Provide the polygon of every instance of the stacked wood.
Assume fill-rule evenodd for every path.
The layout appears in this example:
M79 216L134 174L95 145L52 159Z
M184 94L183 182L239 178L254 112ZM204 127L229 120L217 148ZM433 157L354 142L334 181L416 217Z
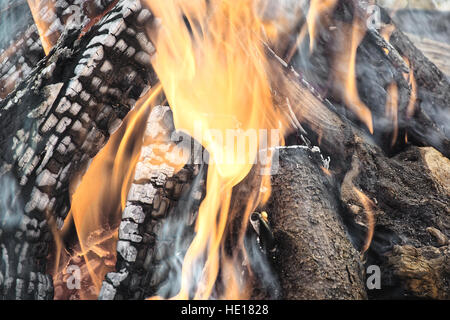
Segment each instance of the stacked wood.
M292 299L437 298L448 299L450 216L448 207L450 166L448 161L450 146L448 120L450 85L447 76L418 49L382 9L382 23L395 28L388 40L370 28L359 46L356 57L356 73L359 96L371 111L374 121L374 135L370 134L348 107L340 94L334 58L344 50L346 26L366 17L368 2L362 1L339 1L330 21L334 23L319 30L312 58L307 60L298 47L290 67L267 46L273 95L276 106L288 117L297 131L285 141L294 147L278 148L279 170L272 177L272 197L267 206L276 246L275 254L269 266L256 276L255 287L274 269L282 291L274 296ZM52 280L46 273L46 260L52 244L52 229L61 228L70 207L70 183L80 176L142 94L158 81L149 61L155 51L144 28L154 22L153 15L136 0L121 0L116 2L94 2L114 6L103 18L89 29L66 29L58 43L48 56L36 64L43 55L41 49L27 69L11 79L25 79L9 94L13 87L6 86L0 105L0 186L4 191L0 196L0 299L49 299L53 297ZM173 140L174 127L170 107L157 106L151 111L140 154L118 230L116 271L106 274L99 299L141 299L156 295L167 298L177 293L183 256L194 234L193 228L196 212L204 194L205 168L192 163L192 154L184 167L171 166L165 157L177 157L182 140ZM232 210L239 211L251 189L261 178L251 174L233 190ZM386 107L393 84L398 89L398 127L392 123L386 125ZM381 290L373 291L365 286L365 267L374 264L381 268ZM284 43L274 47L279 55L292 51ZM37 41L35 28L24 35ZM15 71L4 70L0 74L9 78ZM417 94L411 80L415 76ZM253 297L271 297L262 293ZM412 100L414 112L409 112Z

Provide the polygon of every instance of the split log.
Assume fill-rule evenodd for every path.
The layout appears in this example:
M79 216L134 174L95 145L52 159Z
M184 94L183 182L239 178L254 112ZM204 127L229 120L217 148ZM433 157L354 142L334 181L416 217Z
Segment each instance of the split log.
M279 167L272 177L272 195L267 207L277 246L276 260L275 267L280 277L283 298L288 299L365 299L366 295L362 268L359 255L350 241L339 215L339 200L336 187L330 178L322 170L322 160L319 155L305 147L289 147L278 149Z
M5 299L20 298L48 298L52 297L51 282L45 274L46 259L52 236L46 219L52 217L60 228L70 206L69 184L76 174L82 174L89 162L100 149L145 89L156 82L150 63L150 55L155 51L142 28L152 17L148 10L142 9L139 0L122 0L95 26L82 38L78 39L81 30L68 32L48 57L40 62L26 81L20 84L13 93L0 103L0 145L1 155L0 180L11 179L18 189L11 191L10 198L22 205L22 210L16 213L19 218L13 226L3 229L0 238L2 257L0 264L0 296ZM45 289L32 287L37 278ZM46 281L39 279L46 276Z
M194 218L204 194L205 180L205 170L192 163L192 157L183 160L188 162L178 173L175 165L171 165L171 158L180 160L181 148L190 146L182 145L187 141L173 139L174 128L172 112L169 107L158 106L153 108L149 117L139 160L136 166L134 178L128 193L127 203L122 215L122 219L118 232L116 272L107 273L99 296L100 300L142 299L154 296L168 298L178 293L180 272L184 255L192 239ZM187 155L191 153L191 149L185 151ZM183 142L177 148L177 143Z

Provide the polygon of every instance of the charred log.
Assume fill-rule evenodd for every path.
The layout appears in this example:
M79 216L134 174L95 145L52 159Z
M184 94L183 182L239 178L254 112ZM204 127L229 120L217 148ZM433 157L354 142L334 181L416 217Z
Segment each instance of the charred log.
M382 21L385 29L395 28L389 40L384 39L376 29L368 29L358 48L356 58L356 80L359 96L372 113L374 138L384 151L393 154L405 147L405 134L408 134L408 141L420 146L433 146L447 156L450 148L447 124L449 82L444 74L420 52L402 31L397 28L386 12L382 10ZM292 59L293 66L326 97L333 101L339 112L358 124L359 120L349 108L339 105L344 105L342 97L342 82L335 78L337 74L344 72L341 60L337 59L344 52L348 51L352 24L359 23L361 28L366 28L366 21L369 14L366 1L339 1L333 15L333 24L322 26L315 43L314 54L309 58L309 48L306 43L297 47L297 52ZM386 116L386 107L392 94L389 89L395 84L398 98L398 121L393 121ZM413 90L412 73L417 84L417 93ZM410 105L411 101L416 101L412 113ZM405 75L409 75L409 81L405 80ZM360 123L361 128L366 127Z
M23 218L13 228L3 230L0 239L2 249L1 272L1 297L6 299L19 298L50 298L51 290L42 293L32 286L36 274L45 274L45 259L52 239L47 221L51 216L56 222L56 226L61 227L70 205L69 183L76 174L82 174L89 162L100 149L145 89L156 81L150 65L150 56L154 50L142 29L142 23L153 18L149 12L141 9L140 1L119 1L119 4L82 38L78 39L81 30L68 32L48 57L41 61L25 82L21 83L13 93L0 103L0 145L2 165L0 171L2 181L10 177L18 187L13 197L19 203L23 203L23 211L18 213Z
M136 166L134 180L129 191L126 205L119 228L119 240L117 244L118 255L115 272L107 274L98 299L105 300L142 299L153 296L168 298L176 294L178 289L177 283L184 255L193 236L193 226L195 215L203 195L205 174L199 165L193 165L191 159L184 159L189 162L177 173L175 166L168 165L167 159L179 157L180 151L175 145L177 141L173 141L174 125L171 111L169 107L158 106L153 108L148 121L139 161Z
M364 299L366 295L364 286L362 266L359 255L350 241L339 214L339 200L336 187L330 178L322 171L323 165L322 160L318 154L304 147L279 148L279 167L272 177L272 196L268 205L268 209L277 247L276 261L275 266L280 278L283 299Z
M412 146L390 158L383 151L370 137L333 111L333 105L307 89L293 69L285 68L288 80L284 84L279 81L276 90L279 101L288 100L290 105L280 103L280 107L291 109L308 133L313 143L320 145L322 152L331 158L330 171L339 187L340 192L339 199L344 207L341 213L352 240L357 248L362 249L371 226L367 223L366 214L370 214L364 206L355 189L363 191L373 203L372 213L375 221L373 239L369 248L366 264L379 264L382 269L382 291L368 293L370 297L389 297L442 298L448 296L448 284L439 280L435 286L430 285L437 278L446 279L446 267L435 268L435 261L444 261L446 256L445 246L448 242L450 218L448 209L449 189L448 180L450 167L449 160L433 148L420 148ZM406 267L396 246L412 246L417 249L406 250L406 257L411 265ZM436 259L428 264L428 258L420 258L422 250L436 252ZM405 268L413 268L414 261L427 265L426 272L420 273L419 269L407 272ZM411 282L425 283L429 288L422 292L423 286L413 286ZM312 132L320 132L320 138Z
M35 23L27 1L8 1L2 6L0 15L4 26L10 28L9 32L3 32L0 38L0 58L2 65L0 72L0 100L4 98L23 80L28 77L32 70L45 55L41 35ZM57 41L66 28L81 28L85 30L95 22L98 17L105 13L113 2L117 3L117 0L97 1L88 1L70 0L64 1L47 0L38 2L35 10L36 18L46 22L47 30L41 30L42 36L48 41L48 45L55 45Z

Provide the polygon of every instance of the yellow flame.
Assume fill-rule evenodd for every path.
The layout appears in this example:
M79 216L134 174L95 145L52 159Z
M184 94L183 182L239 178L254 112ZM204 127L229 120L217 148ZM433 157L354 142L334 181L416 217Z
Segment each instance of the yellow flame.
M204 299L211 297L220 269L222 274L227 280L221 297L243 298L244 293L237 279L238 265L224 255L225 232L230 221L230 206L232 189L248 175L257 156L258 149L249 147L244 154L237 154L242 159L236 159L235 145L224 143L219 137L227 137L228 130L238 130L237 139L244 138L261 129L279 128L278 117L273 108L264 50L261 42L263 26L256 10L259 0L208 0L176 1L147 1L150 8L161 21L161 27L154 41L157 53L152 62L174 114L175 127L186 132L203 144L208 151L212 160L209 164L205 198L200 206L195 229L196 235L187 252L183 263L181 289L176 298L184 299L192 297L192 286L196 288L193 298ZM255 204L253 203L245 208L244 220L248 218ZM257 134L252 141L259 145L260 139ZM200 264L202 268L199 275L195 271ZM205 255L207 260L200 262ZM255 192L259 194L259 185Z
M360 99L357 88L356 75L356 60L357 50L366 32L366 24L355 17L351 30L346 25L342 25L341 36L338 40L340 42L342 50L338 52L335 58L335 75L337 83L342 86L338 89L342 99L345 103L367 127L373 135L373 121L371 111Z

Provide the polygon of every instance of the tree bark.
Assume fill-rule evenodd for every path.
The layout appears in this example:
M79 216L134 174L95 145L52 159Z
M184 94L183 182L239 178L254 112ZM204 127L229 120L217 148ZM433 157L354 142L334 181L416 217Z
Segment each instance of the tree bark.
M366 299L363 277L363 271L359 255L350 241L339 214L340 208L337 190L331 178L322 171L322 161L319 155L304 147L288 147L278 149L279 167L272 177L272 195L267 207L277 246L277 251L274 265L280 277L283 298L288 299Z

